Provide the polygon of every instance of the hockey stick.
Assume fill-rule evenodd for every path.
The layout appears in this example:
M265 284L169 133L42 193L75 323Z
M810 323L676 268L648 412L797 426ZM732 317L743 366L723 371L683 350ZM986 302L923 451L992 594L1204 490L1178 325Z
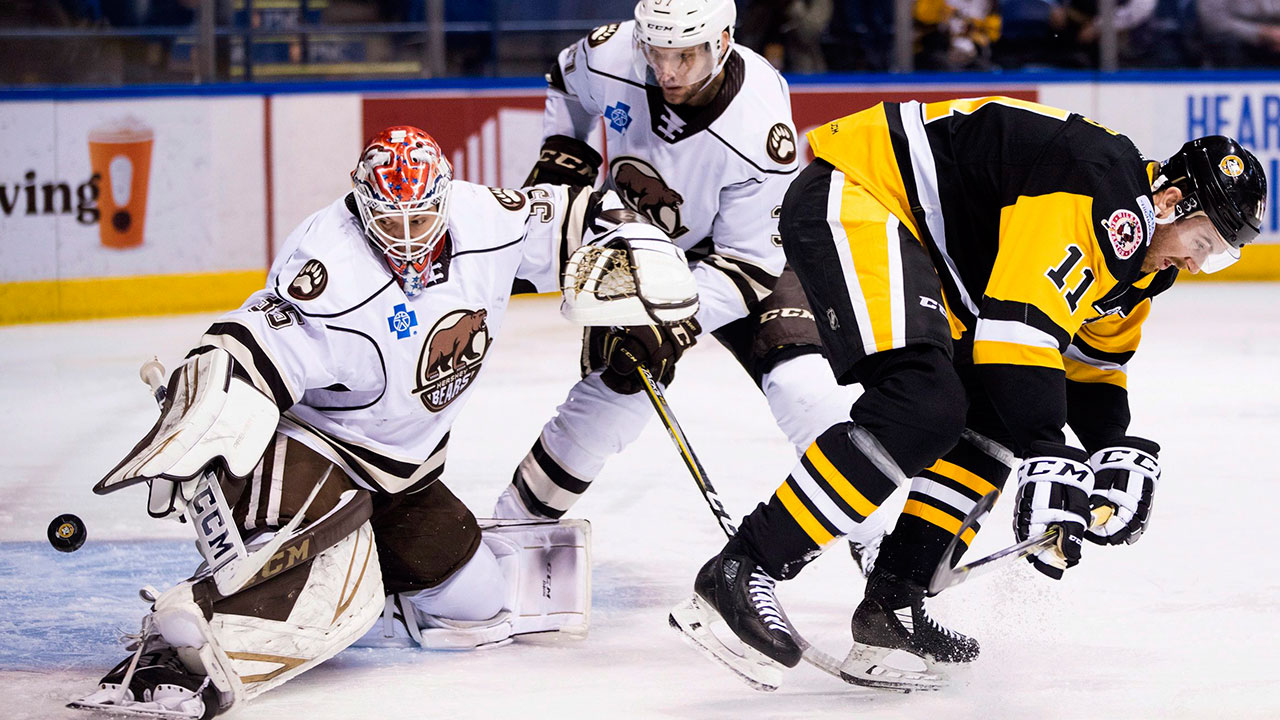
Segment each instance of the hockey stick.
M1045 548L1056 545L1061 531L1060 525L1054 525L1044 532L969 563L952 568L951 562L963 534L974 525L994 506L1000 492L993 490L981 499L966 517L959 530L952 538L945 551L940 562L931 579L927 592L929 596L934 596L946 589L962 583L971 578L985 574L1015 560ZM1110 505L1102 505L1091 510L1090 528L1096 528L1106 523L1113 516L1114 508Z
M737 531L725 508L670 408L661 389L646 365L638 364L636 371L642 381L645 391L713 514L727 537L733 537ZM802 659L826 673L847 682L845 675L841 672L842 662L813 646L803 638L779 606L779 611L786 622L796 643L802 649Z

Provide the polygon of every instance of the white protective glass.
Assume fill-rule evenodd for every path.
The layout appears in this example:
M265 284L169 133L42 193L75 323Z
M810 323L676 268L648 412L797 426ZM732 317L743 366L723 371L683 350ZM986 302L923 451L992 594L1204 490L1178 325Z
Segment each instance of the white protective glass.
M705 42L691 47L656 47L642 41L638 41L639 51L658 86L668 88L704 85L711 80L716 63L710 44Z
M1227 244L1215 231L1211 249L1200 264L1200 271L1206 273L1214 273L1232 265L1240 259L1240 250Z

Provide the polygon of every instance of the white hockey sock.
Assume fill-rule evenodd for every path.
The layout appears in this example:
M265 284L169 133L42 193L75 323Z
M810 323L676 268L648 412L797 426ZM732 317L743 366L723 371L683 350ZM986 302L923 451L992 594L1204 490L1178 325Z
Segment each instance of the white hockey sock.
M557 415L543 428L542 439L545 447L565 464L566 469L578 477L593 478L597 476L607 458L619 452L636 439L654 414L647 399L642 393L631 395L620 395L605 387L598 371L592 373L575 385L564 402L557 409Z
M817 436L833 425L848 421L850 409L859 392L856 388L838 385L825 358L815 352L790 358L779 363L763 376L761 386L778 426L796 448L798 455L802 455Z

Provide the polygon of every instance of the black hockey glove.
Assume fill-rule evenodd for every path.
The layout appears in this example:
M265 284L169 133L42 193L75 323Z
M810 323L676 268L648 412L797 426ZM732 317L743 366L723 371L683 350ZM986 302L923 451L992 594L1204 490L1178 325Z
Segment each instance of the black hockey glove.
M607 387L620 394L628 395L640 392L645 386L635 371L640 364L645 364L659 383L669 385L674 376L675 364L686 349L694 345L701 326L694 317L670 326L639 326L617 327L610 329L604 338L603 355L605 366L601 378Z
M1095 474L1094 489L1090 497L1091 506L1095 508L1108 503L1116 510L1106 523L1086 533L1087 539L1102 546L1136 542L1146 528L1152 507L1153 495L1160 478L1160 466L1157 458L1160 448L1156 442L1136 437L1122 437L1090 456L1090 464Z
M552 135L545 140L540 151L540 156L523 185L525 187L540 183L590 187L594 186L602 159L599 153L584 142L568 136L560 135Z
M1057 544L1038 551L1027 556L1037 570L1054 579L1060 579L1066 569L1077 564L1081 557L1082 541L1090 521L1089 497L1094 485L1094 476L1086 451L1056 443L1037 441L1031 445L1031 456L1024 459L1017 471L1018 485L1014 523L1015 536L1020 541L1044 533L1054 524L1060 527Z

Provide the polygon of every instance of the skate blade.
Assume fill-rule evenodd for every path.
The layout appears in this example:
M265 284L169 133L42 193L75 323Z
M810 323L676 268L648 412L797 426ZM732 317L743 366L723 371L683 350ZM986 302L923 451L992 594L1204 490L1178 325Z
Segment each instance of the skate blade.
M120 705L109 702L94 702L84 699L73 701L67 704L68 708L106 714L119 717L163 718L181 720L199 720L204 714L195 715L176 710L171 710L160 707L153 703L139 703L128 705Z
M775 691L780 684L784 666L752 648L739 644L739 648L733 648L725 644L711 629L712 623L719 623L725 633L730 633L727 627L723 627L723 620L709 608L696 595L672 609L669 618L669 625L681 634L682 638L706 657L726 667L754 689L767 692Z
M841 677L848 683L866 687L894 690L902 692L919 691L935 691L948 685L948 679L934 663L904 651L865 645L855 642L840 669ZM912 670L901 667L900 663L890 662L890 656L899 653L923 665L924 670Z

